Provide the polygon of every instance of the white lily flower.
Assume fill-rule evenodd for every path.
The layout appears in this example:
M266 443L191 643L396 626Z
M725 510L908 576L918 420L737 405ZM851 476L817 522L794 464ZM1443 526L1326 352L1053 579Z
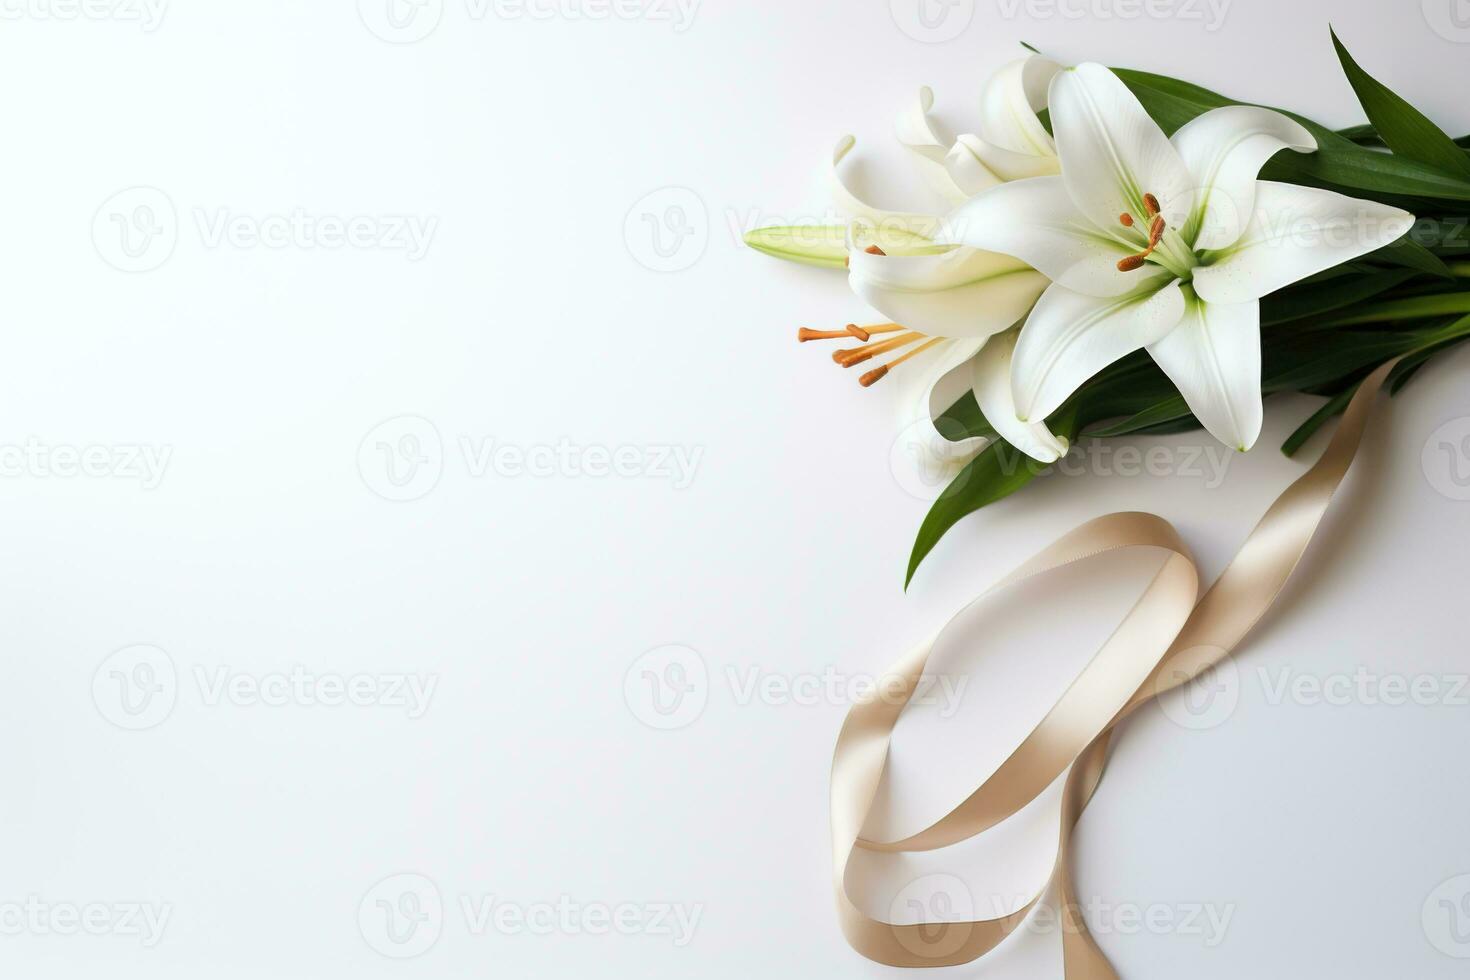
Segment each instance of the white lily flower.
M932 241L943 223L940 216L887 210L871 206L846 186L837 167L855 144L846 136L834 151L832 172L838 204L854 226L848 262L850 285L860 297L894 322L827 332L805 331L804 340L856 336L867 345L838 352L836 361L847 368L892 351L897 356L862 375L862 385L872 385L896 367L922 355L929 361L926 369L911 373L902 403L926 422L920 464L933 480L936 466L951 475L984 446L984 439L951 444L934 426L934 420L971 389L988 420L1002 437L1033 457L1050 463L1068 448L1041 423L1021 423L1012 406L1009 367L1017 327L1049 285L1047 278L1022 261L990 250L944 243L881 247L869 243L915 236ZM1048 83L1060 66L1034 55L1004 67L985 85L979 131L948 144L937 135L928 115L933 99L929 88L922 89L913 108L897 121L898 138L914 153L932 187L953 205L1015 177L1057 173L1055 147L1036 114L1044 106Z
M1317 143L1306 129L1278 112L1234 105L1205 112L1168 138L1118 77L1102 65L1086 64L1058 73L1050 85L1049 102L1061 173L996 186L956 210L942 233L949 240L1018 257L1054 281L1027 319L1015 351L1011 374L1014 403L1022 418L1045 418L1098 370L1135 351L1146 347L1206 429L1222 441L1243 451L1254 445L1262 425L1259 299L1270 292L1394 242L1410 229L1414 217L1402 210L1314 188L1257 180L1260 168L1281 149L1314 152Z

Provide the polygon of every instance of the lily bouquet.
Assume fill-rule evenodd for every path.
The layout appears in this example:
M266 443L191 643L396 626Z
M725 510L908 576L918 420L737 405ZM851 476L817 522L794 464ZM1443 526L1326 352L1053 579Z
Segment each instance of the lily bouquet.
M1334 34L1331 41L1369 122L1337 132L1288 111L1243 103L1175 78L1088 63L1066 68L1033 52L999 70L983 88L976 132L943 140L933 124L929 89L897 122L897 137L952 209L941 215L888 211L865 204L843 181L840 167L854 140L839 141L832 162L836 203L845 225L766 227L746 234L747 245L779 258L846 271L851 286L886 322L798 332L800 340L855 341L832 355L841 367L863 366L861 386L906 375L905 408L919 407L930 464L944 463L948 482L918 530L905 581L959 519L1022 488L1082 440L1203 428L1233 450L1250 450L1261 432L1264 394L1299 390L1328 398L1281 447L1289 455L1346 405L1367 374L1398 357L1389 390L1399 390L1428 358L1470 335L1467 217L1470 211L1470 138L1452 139L1421 112L1361 68Z

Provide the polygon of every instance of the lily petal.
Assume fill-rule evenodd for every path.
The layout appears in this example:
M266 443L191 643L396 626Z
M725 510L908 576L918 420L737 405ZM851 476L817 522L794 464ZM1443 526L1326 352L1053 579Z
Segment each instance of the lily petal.
M951 172L948 158L951 147L936 133L929 115L933 102L933 91L928 86L920 88L917 101L897 118L896 134L899 141L912 152L921 174L934 192L947 200L951 207L962 203L974 193L962 187ZM971 168L966 176L969 183L984 177ZM990 173L990 180L976 190L999 183L999 179Z
M956 182L970 191L971 196L999 182L1019 180L1034 177L1060 174L1060 160L1054 155L1035 155L1018 152L990 143L972 133L958 136L949 152L947 162ZM972 179L965 179L972 173L982 172L993 177L989 184L980 184Z
M986 338L966 338L957 340L947 340L940 347L937 356L925 361L917 383L918 399L904 398L904 402L916 405L920 416L927 416L932 422L941 416L972 388L970 362L987 342Z
M1038 117L1039 110L1046 107L1048 90L1052 79L1062 70L1060 65L1041 56L1031 55L1002 66L986 83L981 98L980 137L990 146L1019 155L1038 157L1056 157L1056 144Z
M1147 350L1180 391L1193 413L1216 439L1243 452L1252 447L1260 434L1263 418L1261 383L1261 344L1258 301L1230 304L1205 303L1185 288L1185 312L1179 325Z
M1179 323L1186 303L1177 280L1161 287L1155 281L1126 296L1105 298L1092 297L1055 285L1048 288L1023 326L1012 365L1012 384L1016 408L1021 420L1044 419L1098 371L1126 355L1158 341Z
M1205 112L1184 125L1171 138L1195 181L1195 206L1185 230L1185 239L1199 250L1224 248L1239 240L1254 209L1257 177L1261 168L1272 156L1284 149L1310 153L1318 148L1315 138L1304 127L1279 112L1252 106L1226 106Z
M842 177L840 165L855 145L855 137L848 135L839 140L833 151L829 173L835 205L844 218L857 225L857 237L865 241L875 240L881 232L890 231L901 234L933 238L941 222L937 216L883 209L868 204L849 189Z
M941 239L1016 256L1068 289L1100 297L1123 295L1140 287L1140 276L1150 277L1163 272L1154 265L1129 273L1119 272L1117 262L1139 250L1138 245L1100 231L1078 212L1062 177L1040 177L1004 184L982 193L952 213L938 233Z
M1194 270L1193 281L1199 297L1210 303L1239 303L1257 299L1287 285L1392 243L1408 232L1414 223L1413 215L1400 209L1315 188L1258 180L1254 210L1241 238L1226 250L1204 254L1204 265Z
M1100 229L1118 228L1120 215L1127 212L1140 222L1147 218L1143 195L1150 192L1158 199L1169 227L1182 228L1193 206L1193 180L1178 151L1114 72L1093 62L1057 74L1050 88L1050 111L1064 180L1077 207Z
M971 143L977 137L961 135L947 153L946 166L957 185L967 192L967 199L1012 178L1003 176L988 164Z
M860 297L893 321L928 335L952 338L985 338L1009 327L1025 316L1048 285L1045 277L1012 257L961 246L935 254L901 255L875 255L857 249L849 254L850 285Z
M1011 383L1011 365L1020 330L1010 330L990 338L973 362L972 380L974 393L983 414L1000 436L1013 446L1040 462L1051 464L1067 452L1067 442L1055 436L1043 422L1024 422L1017 418Z
M907 485L931 491L936 497L990 441L982 436L951 441L956 432L942 432L935 421L971 388L971 362L986 341L982 339L945 340L934 352L917 363L912 373L905 370L897 372L901 410L899 443L895 446L894 465L908 468Z

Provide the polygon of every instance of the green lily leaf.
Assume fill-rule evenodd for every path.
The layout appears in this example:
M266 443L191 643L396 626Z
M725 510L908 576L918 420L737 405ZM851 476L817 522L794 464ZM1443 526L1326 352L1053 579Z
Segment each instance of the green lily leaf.
M1323 184L1402 199L1407 196L1459 201L1470 200L1470 182L1415 160L1361 146L1300 115L1276 109L1306 127L1318 142L1318 151L1310 154L1280 153L1261 172L1261 178L1316 186ZM1214 108L1241 103L1204 88L1169 77L1128 69L1113 69L1161 127L1170 134L1201 113Z
M1291 434L1281 448L1282 453L1291 458L1327 421L1344 411L1359 387L1356 383L1349 386L1328 401Z
M962 470L934 503L921 525L912 550L904 584L907 588L919 566L946 533L962 518L1021 489L1047 468L998 437ZM1053 432L1069 441L1076 437L1076 412L1065 408L1050 421Z
M1353 126L1338 131L1339 135L1358 143L1377 146L1387 146L1371 123ZM1470 147L1470 135L1453 138L1453 142L1462 149Z
M1370 305L1350 314L1329 319L1324 325L1335 326L1352 326L1373 323L1381 323L1435 316L1470 313L1470 293L1457 292L1436 294L1391 300Z
M1388 384L1390 395L1396 395L1435 354L1464 342L1470 335L1470 317L1464 317L1448 323L1436 330L1429 331L1425 337L1414 338L1401 345L1399 352L1408 351L1389 375ZM1330 419L1343 412L1360 384L1355 381L1335 395L1297 429L1282 446L1282 452L1288 456L1294 455L1318 429Z
M1353 58L1333 30L1332 40L1343 69L1377 134L1396 155L1423 163L1464 180L1470 180L1470 157L1448 135L1408 102L1363 70Z
M1413 331L1393 332L1365 332L1344 331L1332 333L1330 342L1324 342L1322 333L1291 335L1287 343L1267 346L1263 349L1263 392L1308 391L1337 382L1357 372L1414 349L1421 342Z
M957 401L934 420L935 429L948 440L954 442L959 442L978 437L990 438L996 436L996 431L984 416L972 391L966 391Z
M1370 254L1365 258L1376 259L1453 280L1454 276L1443 260L1406 235L1397 241Z
M1181 395L1167 397L1151 406L1109 426L1089 431L1088 435L1100 438L1105 438L1153 430L1155 427L1193 415Z
M1273 326L1354 305L1378 295L1413 278L1417 274L1414 269L1405 268L1381 271L1349 277L1342 281L1334 279L1278 292L1262 299L1261 322L1263 327Z

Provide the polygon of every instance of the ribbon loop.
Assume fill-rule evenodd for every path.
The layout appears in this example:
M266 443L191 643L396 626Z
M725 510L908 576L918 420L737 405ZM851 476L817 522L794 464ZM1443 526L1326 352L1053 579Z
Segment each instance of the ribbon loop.
M1375 397L1397 360L1381 366L1360 385L1324 455L1274 502L1213 586L1200 598L1196 565L1177 531L1164 519L1147 513L1117 513L1088 521L1036 555L975 600L981 603L1011 586L1110 552L1139 548L1161 549L1167 557L1134 606L1047 714L988 778L960 804L925 829L900 841L876 842L860 836L886 767L892 729L918 687L931 652L944 630L893 665L897 696L869 698L851 708L836 743L831 781L834 886L840 923L850 945L867 958L892 966L931 967L963 964L983 956L1018 928L1053 883L1069 927L1062 932L1066 980L1118 980L1115 972L1089 933L1079 911L1069 870L1072 829L1101 781L1115 726L1139 707L1189 681L1228 656L1270 608L1301 559L1358 450ZM1062 792L1059 849L1050 875L1021 908L997 918L899 924L870 918L853 903L846 888L847 867L855 849L893 853L935 850L973 838L1019 812L1064 773L1068 775Z

